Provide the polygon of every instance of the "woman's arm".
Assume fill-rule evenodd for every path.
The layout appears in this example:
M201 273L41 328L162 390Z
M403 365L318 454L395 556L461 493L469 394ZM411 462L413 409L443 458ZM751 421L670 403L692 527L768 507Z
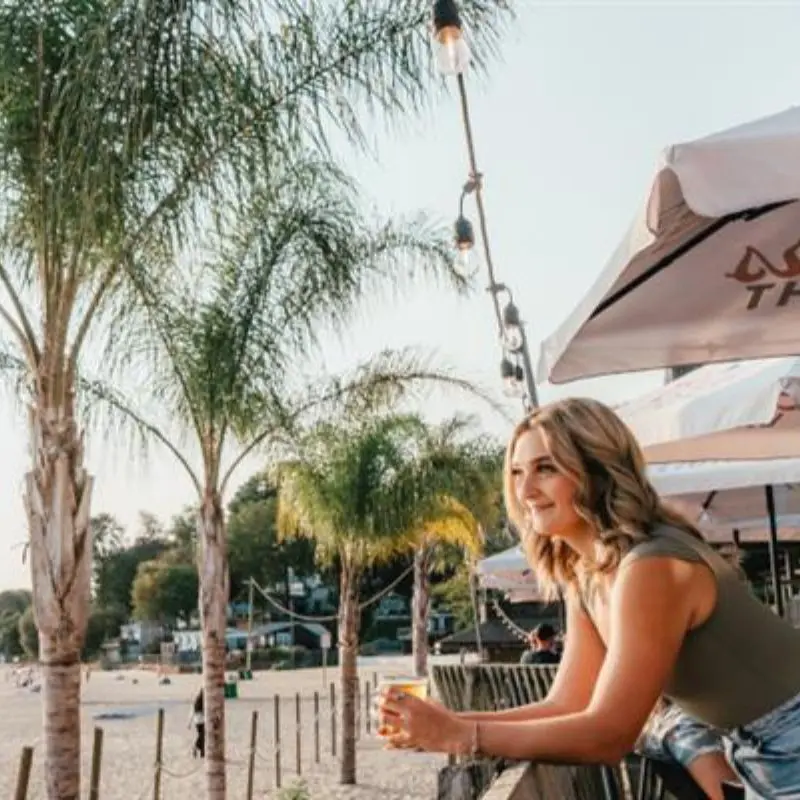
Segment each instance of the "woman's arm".
M627 564L618 574L611 593L608 650L589 703L583 708L558 716L524 721L468 720L434 705L390 690L381 701L383 715L399 722L397 733L388 739L398 746L417 746L427 750L467 754L477 749L486 755L524 761L616 763L631 750L673 670L686 633L692 626L698 608L709 603L709 575L705 567L671 558L652 557Z
M463 712L458 715L463 720L478 722L522 722L548 718L583 710L589 704L605 655L605 647L593 623L583 608L576 594L570 591L566 597L568 634L565 639L565 649L552 686L544 700L524 706L495 712Z
M487 722L461 728L458 742L451 742L447 749L463 752L471 750L476 732L481 752L510 759L561 762L616 763L631 750L651 711L664 689L692 620L702 576L696 572L704 567L670 558L648 558L628 564L618 575L611 594L609 647L592 698L584 709L554 718L523 722Z

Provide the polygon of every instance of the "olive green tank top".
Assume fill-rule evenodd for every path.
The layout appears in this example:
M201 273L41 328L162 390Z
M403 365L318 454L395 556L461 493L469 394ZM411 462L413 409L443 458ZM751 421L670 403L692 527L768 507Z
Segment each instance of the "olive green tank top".
M749 723L778 707L800 693L800 633L754 596L734 568L708 544L679 529L663 526L656 529L647 541L636 544L624 557L623 562L652 557L670 557L708 565L716 579L717 599L714 609L707 621L686 635L675 667L664 694L694 717L714 727L725 730Z

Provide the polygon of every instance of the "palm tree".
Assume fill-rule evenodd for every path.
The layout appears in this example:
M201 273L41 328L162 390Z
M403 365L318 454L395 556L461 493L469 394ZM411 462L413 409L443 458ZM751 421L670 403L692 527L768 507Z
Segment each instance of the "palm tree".
M264 186L244 205L216 211L226 220L225 231L204 237L203 247L209 261L201 266L188 262L173 268L186 282L171 296L163 292L145 304L145 317L137 334L142 360L133 364L133 375L147 374L154 401L145 409L112 393L106 397L163 445L185 471L198 498L197 529L206 725L206 766L209 797L222 798L225 792L224 672L226 612L229 593L224 496L239 465L256 450L289 435L314 414L345 405L351 413L388 402L417 385L436 380L467 388L467 384L433 369L408 354L384 354L349 377L309 386L297 381L298 365L330 322L340 326L365 291L380 284L397 285L400 276L412 276L417 265L436 275L450 275L450 263L442 236L416 220L407 228L387 224L376 230L362 220L357 191L335 167L315 159L274 165L270 186Z
M92 482L84 463L84 433L77 406L90 399L77 378L88 362L109 363L89 346L110 339L118 356L127 355L118 343L129 313L142 295L156 299L180 251L213 222L217 199L245 199L273 168L276 153L290 159L298 146L323 145L336 127L357 144L366 140L362 110L397 116L422 106L430 96L431 74L423 24L426 8L414 0L347 0L302 4L289 0L182 0L178 2L118 0L5 0L0 8L0 312L2 346L25 368L32 463L25 482L35 614L39 630L43 683L45 769L48 798L76 799L80 783L79 654L88 619L92 549L89 525ZM490 52L496 40L500 5L486 0L467 0L462 7L478 38L477 52Z
M431 426L424 433L418 465L423 471L416 478L422 491L442 492L435 497L436 506L408 534L408 544L413 553L414 578L412 608L412 655L415 674L420 677L427 676L429 648L428 629L431 598L431 574L446 571L465 557L473 562L483 551L484 530L497 526L502 512L501 481L501 458L499 450L490 439L472 435L472 420L455 417L437 426Z
M279 481L278 530L283 534L313 537L319 557L338 564L340 578L338 631L342 688L342 738L341 783L351 784L356 782L355 719L357 696L357 661L360 613L358 588L366 569L407 549L410 540L424 530L427 536L439 535L474 541L476 530L473 516L455 498L479 486L486 476L474 469L473 453L451 447L435 450L429 428L419 417L411 415L369 416L346 420L324 421L289 443L292 455L277 466Z

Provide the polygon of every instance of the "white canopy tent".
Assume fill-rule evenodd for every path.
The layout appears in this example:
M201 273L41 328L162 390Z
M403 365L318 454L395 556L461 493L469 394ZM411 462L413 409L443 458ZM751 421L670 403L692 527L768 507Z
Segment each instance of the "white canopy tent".
M632 226L591 289L567 320L541 347L538 378L556 383L599 375L683 365L788 355L798 352L797 312L800 307L800 202L800 123L800 107L792 109L693 141L668 147L663 153L654 178Z

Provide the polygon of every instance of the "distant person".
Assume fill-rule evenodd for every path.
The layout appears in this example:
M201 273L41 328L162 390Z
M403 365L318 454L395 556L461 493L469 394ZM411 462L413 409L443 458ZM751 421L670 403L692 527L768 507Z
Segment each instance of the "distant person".
M189 727L194 726L196 735L193 750L193 757L205 758L205 728L204 705L204 695L203 688L200 688L194 700L189 722Z
M547 623L542 623L533 630L529 637L529 649L521 656L520 663L524 665L558 664L561 659L557 649L557 639L556 632L553 626Z

